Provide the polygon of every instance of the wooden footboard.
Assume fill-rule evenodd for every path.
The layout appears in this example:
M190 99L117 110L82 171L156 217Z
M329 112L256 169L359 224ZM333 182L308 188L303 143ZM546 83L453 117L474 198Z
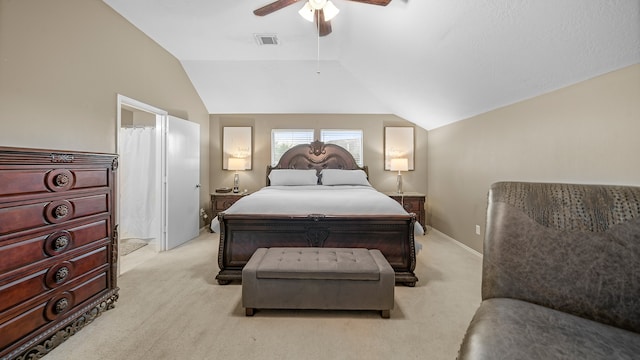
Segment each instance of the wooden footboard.
M396 272L396 283L402 283L413 287L418 280L414 273L416 261L414 236L415 214L401 215L335 216L313 215L287 216L277 215L229 214L219 213L218 218L220 225L220 241L218 257L219 272L216 278L219 284L226 284L233 280L241 280L242 269L256 249L263 247L336 247L379 249Z

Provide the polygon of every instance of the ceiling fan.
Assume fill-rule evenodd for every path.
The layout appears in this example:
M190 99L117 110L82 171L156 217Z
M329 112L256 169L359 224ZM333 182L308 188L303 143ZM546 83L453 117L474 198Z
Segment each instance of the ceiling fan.
M339 11L330 0L307 0L305 5L299 12L301 16L310 21L315 21L316 25L318 26L319 36L325 36L331 33L331 26L330 21ZM264 16L288 6L303 0L278 0L255 10L253 13L258 16ZM348 0L350 1L374 5L385 6L392 0Z

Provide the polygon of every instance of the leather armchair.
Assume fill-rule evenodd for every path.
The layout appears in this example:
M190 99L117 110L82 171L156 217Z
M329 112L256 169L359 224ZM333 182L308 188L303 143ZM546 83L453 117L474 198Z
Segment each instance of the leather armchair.
M490 188L483 258L482 302L471 322L459 351L460 359L640 359L640 187L512 182L499 182Z

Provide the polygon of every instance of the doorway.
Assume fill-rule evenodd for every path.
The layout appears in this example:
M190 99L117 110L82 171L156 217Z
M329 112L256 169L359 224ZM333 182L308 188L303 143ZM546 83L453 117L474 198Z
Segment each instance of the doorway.
M163 211L165 198L162 190L163 156L163 141L165 111L118 94L117 109L117 151L119 155L118 188L116 205L119 240L119 252L118 271L120 275L163 250Z
M176 247L198 236L199 232L200 164L200 125L196 123L171 116L165 111L118 94L117 107L117 148L121 165L118 174L118 188L116 203L116 222L119 226L119 245L122 246L123 240L134 239L143 242L142 248L155 250L150 255ZM123 274L123 256L119 251L118 273ZM129 141L141 151L133 152L127 150Z

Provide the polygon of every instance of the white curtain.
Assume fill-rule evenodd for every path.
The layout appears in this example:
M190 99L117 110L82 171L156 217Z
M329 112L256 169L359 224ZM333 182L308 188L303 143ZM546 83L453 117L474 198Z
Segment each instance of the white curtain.
M119 160L120 182L118 190L120 199L120 224L119 229L121 239L129 238L150 239L156 238L156 201L160 201L156 197L155 166L155 128L122 128L120 132L121 148L121 155Z

